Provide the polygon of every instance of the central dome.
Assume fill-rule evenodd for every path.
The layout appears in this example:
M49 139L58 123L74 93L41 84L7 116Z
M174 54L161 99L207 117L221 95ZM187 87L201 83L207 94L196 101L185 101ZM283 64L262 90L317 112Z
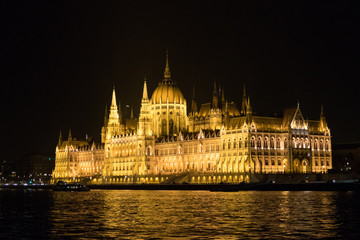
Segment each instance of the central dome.
M160 82L158 86L154 91L152 95L150 103L154 104L167 103L182 104L186 104L186 100L184 98L182 93L178 87L176 83L176 82L171 80L171 75L169 67L168 59L168 55L166 52L166 64L164 74L164 78L162 82Z
M160 82L158 86L154 91L151 98L151 104L169 103L184 104L185 102L184 96L178 87L176 83L170 80L165 80L161 82Z

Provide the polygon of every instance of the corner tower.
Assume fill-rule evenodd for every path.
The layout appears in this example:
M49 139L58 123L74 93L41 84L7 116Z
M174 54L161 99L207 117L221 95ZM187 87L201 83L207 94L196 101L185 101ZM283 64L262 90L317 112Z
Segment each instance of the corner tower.
M104 125L102 129L101 138L101 142L104 143L106 139L110 139L113 136L118 135L123 133L123 129L121 124L121 120L119 114L118 107L116 103L116 99L115 86L113 89L112 96L112 100L110 108L109 114L106 113L108 113L107 106L105 110Z

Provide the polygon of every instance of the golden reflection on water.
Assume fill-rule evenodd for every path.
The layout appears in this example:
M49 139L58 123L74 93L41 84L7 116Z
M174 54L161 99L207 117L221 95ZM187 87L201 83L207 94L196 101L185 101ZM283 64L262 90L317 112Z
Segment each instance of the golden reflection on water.
M90 192L82 193L53 192L50 218L52 223L51 236L55 238L59 237L106 238L121 239L125 238L138 239L161 238L184 239L229 239L250 238L267 239L280 238L300 239L319 238L337 238L342 235L339 219L343 219L336 203L342 198L353 198L346 193L328 192L260 192L256 191L231 193L221 192L195 191L148 191L116 190L95 190Z

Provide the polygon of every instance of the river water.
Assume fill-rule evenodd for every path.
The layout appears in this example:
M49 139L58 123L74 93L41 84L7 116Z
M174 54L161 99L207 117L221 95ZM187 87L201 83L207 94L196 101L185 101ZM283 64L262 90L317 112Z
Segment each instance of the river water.
M360 192L305 192L275 191L264 192L258 191L230 192L186 191L116 190L93 190L89 192L55 192L48 190L25 190L0 190L0 239L151 239L278 239L282 238L293 239L360 239Z

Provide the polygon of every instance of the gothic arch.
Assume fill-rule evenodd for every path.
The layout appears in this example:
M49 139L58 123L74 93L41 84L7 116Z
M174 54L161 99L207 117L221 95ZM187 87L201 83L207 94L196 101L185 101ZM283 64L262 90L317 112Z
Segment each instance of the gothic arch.
M296 173L301 173L301 169L302 165L299 159L297 158L295 158L293 164L294 162L293 167L293 172Z

